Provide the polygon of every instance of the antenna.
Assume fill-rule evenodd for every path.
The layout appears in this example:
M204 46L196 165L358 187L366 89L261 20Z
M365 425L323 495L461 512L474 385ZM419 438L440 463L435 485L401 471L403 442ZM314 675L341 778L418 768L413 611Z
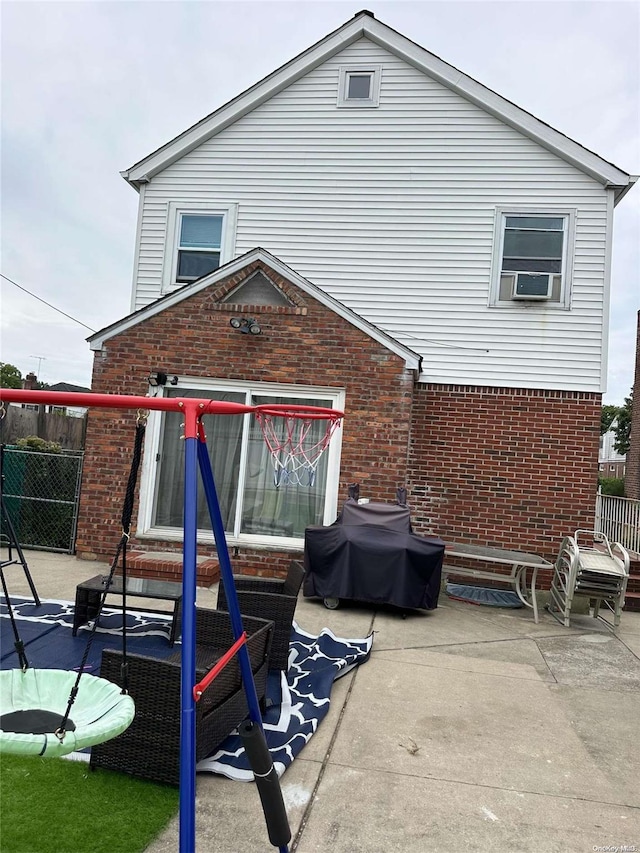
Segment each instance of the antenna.
M46 357L39 356L33 355L31 355L28 357L33 358L38 360L38 364L37 375L39 381L41 381L41 377L40 375L41 369L41 365L42 361L47 360Z

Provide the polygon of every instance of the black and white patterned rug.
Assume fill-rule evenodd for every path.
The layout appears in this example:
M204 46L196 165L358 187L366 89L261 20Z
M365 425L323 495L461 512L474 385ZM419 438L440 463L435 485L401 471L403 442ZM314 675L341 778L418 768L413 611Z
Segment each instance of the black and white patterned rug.
M310 739L329 710L333 682L369 658L373 637L350 639L337 637L327 627L317 635L308 633L294 622L292 632L287 673L270 672L267 687L267 710L263 721L266 739L278 774L282 774ZM29 665L34 668L78 669L82 662L91 625L80 626L77 637L72 636L74 605L68 601L45 599L38 608L31 599L16 596L10 599L19 634L24 644ZM133 653L165 658L175 653L179 640L173 648L168 645L169 621L167 613L127 611L128 650ZM253 777L237 734L231 734L216 753L197 764L198 771L219 773L235 780L250 781ZM85 669L98 676L103 647L120 648L122 611L105 607L91 646ZM0 595L0 669L10 669L18 666L18 659L14 646L14 636L5 599Z

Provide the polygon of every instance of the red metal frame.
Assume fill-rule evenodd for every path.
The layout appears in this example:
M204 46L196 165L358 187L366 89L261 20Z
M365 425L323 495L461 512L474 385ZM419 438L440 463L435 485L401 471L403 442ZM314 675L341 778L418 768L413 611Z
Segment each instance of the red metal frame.
M241 636L220 659L208 673L204 677L200 682L196 683L193 689L194 702L198 702L204 691L209 685L234 657L238 651L247 641L247 636L245 631Z
M251 719L261 728L261 715L252 674L226 540L201 420L204 415L227 414L264 413L273 416L326 419L336 424L344 415L340 411L305 406L277 405L250 406L236 403L195 398L161 397L8 389L0 388L0 404L17 403L147 411L175 411L184 413L185 446L182 644L181 687L180 840L180 853L195 853L195 698L200 686L195 684L195 616L197 531L196 518L197 496L197 471L199 467L212 523L221 572L236 642L228 652L228 660L237 653ZM219 669L206 676L211 681ZM287 852L286 845L279 850Z
M0 389L0 402L10 402L62 406L132 409L185 412L185 438L198 438L197 421L204 415L226 414L224 415L264 412L274 416L284 416L319 419L339 420L343 417L343 413L337 410L318 407L288 405L270 405L266 404L255 406L231 402L211 400L205 398L179 397L148 397L129 395L71 392L55 392L43 390Z

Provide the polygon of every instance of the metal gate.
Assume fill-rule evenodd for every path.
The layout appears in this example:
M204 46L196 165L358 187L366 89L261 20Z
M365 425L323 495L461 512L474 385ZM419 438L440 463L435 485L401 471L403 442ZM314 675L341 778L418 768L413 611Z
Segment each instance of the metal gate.
M83 456L83 451L63 451L58 453L24 450L8 446L3 449L2 487L5 510L13 524L18 541L22 547L67 553L74 553L75 547ZM7 532L3 527L0 533L4 545L7 541Z

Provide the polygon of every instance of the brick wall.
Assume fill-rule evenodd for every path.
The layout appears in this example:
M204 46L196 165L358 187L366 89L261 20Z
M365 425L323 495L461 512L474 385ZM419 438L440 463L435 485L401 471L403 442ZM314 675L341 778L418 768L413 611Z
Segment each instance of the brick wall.
M490 546L518 548L555 559L562 537L580 527L593 528L597 473L594 463L598 453L601 395L573 392L432 385L416 387L410 451L409 493L416 532L434 532L447 541L476 542Z
M148 392L147 378L150 372L160 369L171 375L314 385L345 389L349 414L344 423L339 501L346 499L348 483L360 481L363 493L375 500L394 499L396 485L406 481L407 450L414 374L406 368L403 360L258 261L221 283L187 299L109 340L103 354L95 354L92 388L93 392L144 395ZM120 514L133 443L135 412L92 409L89 414L77 544L78 555L88 558L112 556L120 536ZM290 297L293 307L260 305L248 306L220 302L259 267ZM292 553L240 548L232 550L234 570L272 574L287 567ZM259 336L241 334L229 326L230 316L256 317L263 331ZM180 545L145 539L134 539L130 546L137 551L177 550ZM214 555L213 547L204 547L198 553Z
M592 528L595 502L601 395L570 392L429 385L413 386L413 374L405 368L404 361L266 267L264 272L290 296L293 307L245 306L220 302L262 263L254 263L213 290L202 291L108 341L105 353L96 355L92 388L95 392L145 395L149 372L160 369L172 375L327 386L346 389L347 416L344 422L339 501L346 499L348 483L360 482L362 497L393 502L397 485L406 482L416 533L434 533L449 541L464 541L531 550L553 559L563 536L581 526ZM133 441L135 413L92 409L89 418L77 545L79 556L110 558L120 537L120 514ZM234 571L271 575L282 572L293 555L291 551L231 547ZM230 316L256 317L263 331L260 336L243 335L229 327ZM180 550L180 544L134 538L130 547L137 552ZM199 555L215 556L213 546L199 548Z

